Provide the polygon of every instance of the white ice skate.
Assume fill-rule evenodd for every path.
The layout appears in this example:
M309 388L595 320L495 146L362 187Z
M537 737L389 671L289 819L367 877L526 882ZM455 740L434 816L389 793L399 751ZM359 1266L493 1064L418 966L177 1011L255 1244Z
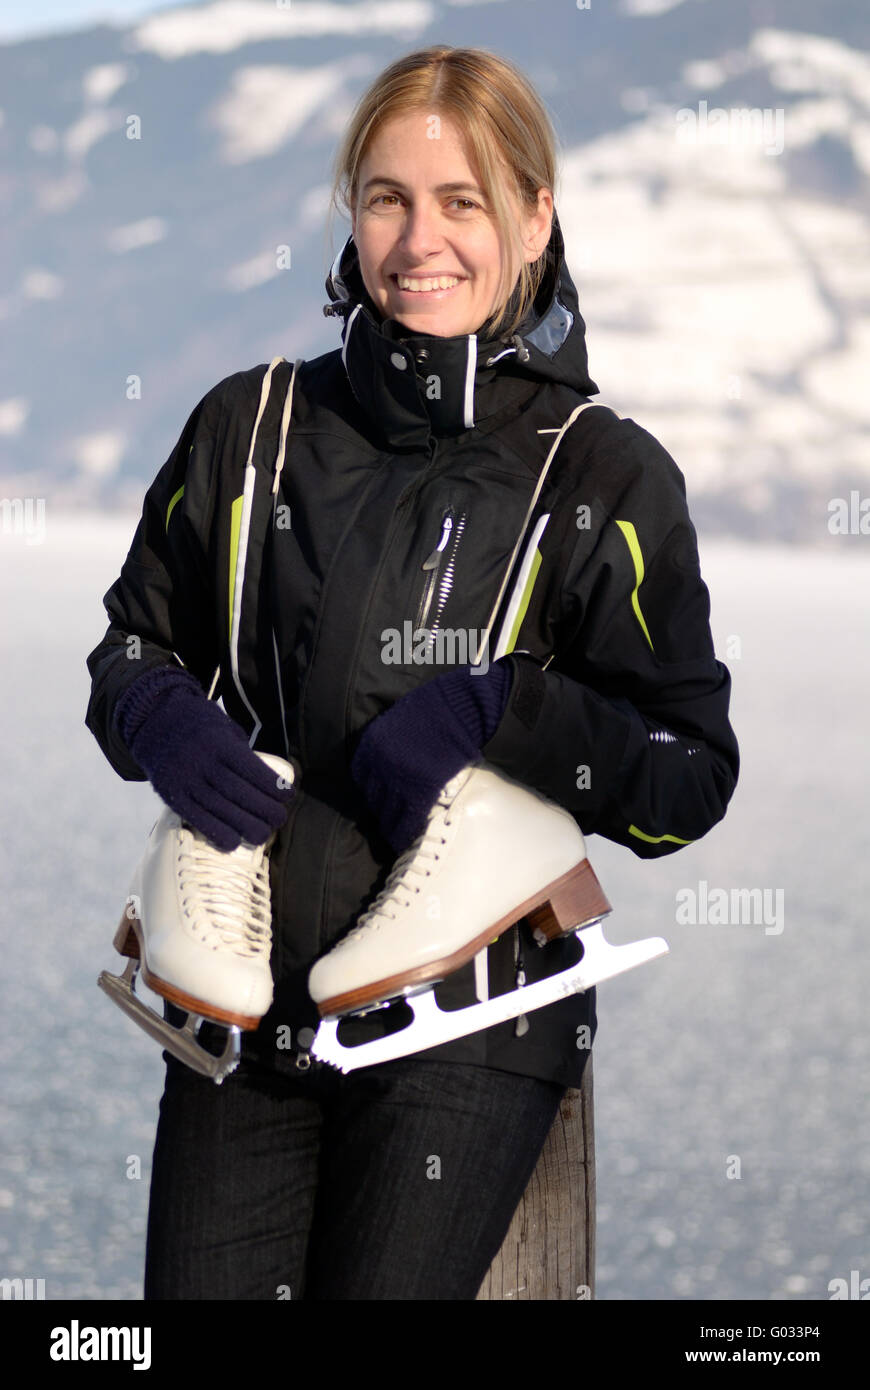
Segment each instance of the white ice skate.
M166 806L152 829L144 855L136 869L114 942L117 951L130 959L122 977L102 971L97 984L156 1041L187 1065L220 1083L239 1064L241 1031L256 1029L273 1000L273 985L270 962L272 936L268 853L276 836L256 847L243 841L235 851L223 852ZM143 983L160 996L188 1013L184 1025L176 1028L135 995L135 977L141 968ZM222 1055L214 1056L196 1038L203 1020L228 1030ZM256 752L288 785L297 779L298 768L278 755Z
M667 943L659 937L615 947L605 940L599 923L612 910L588 861L583 836L574 818L563 808L482 761L468 765L443 787L420 837L397 860L382 890L348 935L311 968L308 988L322 1018L310 1054L345 1072L420 1051L525 1014L667 952ZM569 969L490 999L478 985L478 1004L448 1012L437 1007L433 985L478 956L519 918L527 918L539 946L573 931L584 947L583 958ZM349 1048L338 1040L341 1017L364 1013L400 996L407 998L415 1020L400 1032Z

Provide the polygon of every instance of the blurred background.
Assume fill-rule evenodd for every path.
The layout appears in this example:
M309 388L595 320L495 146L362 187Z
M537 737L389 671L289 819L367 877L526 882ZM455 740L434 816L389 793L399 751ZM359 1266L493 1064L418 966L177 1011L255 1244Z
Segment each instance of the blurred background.
M139 1299L151 1148L163 1070L158 1050L96 990L132 871L160 804L148 785L121 783L82 724L90 686L84 660L107 626L101 600L123 563L146 491L198 400L221 378L279 355L311 358L340 346L340 321L322 317L325 273L349 229L339 216L327 237L327 200L334 149L358 94L398 54L436 42L487 47L520 65L548 105L562 148L556 199L601 400L655 434L683 470L711 597L714 642L734 681L732 714L744 765L727 818L700 843L653 863L592 836L589 853L614 907L609 938L665 935L671 955L600 988L595 1062L599 1299L830 1299L837 1280L870 1279L868 1061L867 806L870 682L870 13L861 0L592 0L380 0L370 3L67 4L5 5L0 22L0 715L5 750L0 848L4 957L0 995L7 1038L0 1159L0 1278L45 1278L46 1298ZM677 921L678 894L760 889L780 920Z

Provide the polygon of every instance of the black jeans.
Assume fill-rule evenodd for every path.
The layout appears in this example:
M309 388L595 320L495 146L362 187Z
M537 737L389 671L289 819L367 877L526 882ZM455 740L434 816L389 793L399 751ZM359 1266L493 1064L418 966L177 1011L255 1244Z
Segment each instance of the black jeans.
M145 1299L234 1299L473 1300L506 1234L566 1091L561 1085L483 1067L409 1057L344 1074L321 1064L287 1079L245 1062L218 1087L170 1057L154 1149L145 1274Z

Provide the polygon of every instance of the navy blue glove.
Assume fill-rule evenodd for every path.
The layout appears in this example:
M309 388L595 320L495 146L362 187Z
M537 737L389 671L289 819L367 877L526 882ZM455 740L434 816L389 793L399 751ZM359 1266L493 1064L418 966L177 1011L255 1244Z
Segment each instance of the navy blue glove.
M351 763L351 773L387 840L397 854L407 848L423 830L430 811L444 785L465 765L478 759L482 748L496 732L508 702L513 679L513 667L505 657L491 665L485 674L472 674L471 664L450 670L408 693L365 727Z
M277 774L252 752L242 728L206 696L197 679L177 666L152 668L135 680L119 699L114 716L115 728L158 794L182 819L207 836L216 847L227 852L237 848L243 839L250 844L262 844L287 820L287 807L295 788L278 786Z

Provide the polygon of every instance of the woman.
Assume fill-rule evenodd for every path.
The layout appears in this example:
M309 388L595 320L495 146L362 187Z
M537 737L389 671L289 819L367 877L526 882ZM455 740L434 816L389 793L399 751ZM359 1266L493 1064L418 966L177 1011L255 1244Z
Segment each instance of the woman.
M169 1056L153 1164L145 1298L473 1298L501 1244L567 1087L578 1085L596 1024L594 990L420 1054L343 1075L309 1058L305 1045L319 1019L306 985L310 968L352 927L456 770L479 757L570 811L583 833L598 832L649 858L700 838L724 815L738 775L737 745L728 721L730 675L714 657L707 601L680 470L650 434L602 406L577 412L598 389L588 375L583 326L553 203L554 137L541 102L518 71L487 51L436 46L394 62L360 100L339 155L335 195L345 197L354 229L328 277L329 311L344 315L341 349L293 367L282 359L229 377L204 396L146 496L142 519L120 577L105 598L111 627L87 661L94 685L86 722L122 778L151 781L165 801L223 850L276 837L271 852L274 1002L258 1030L245 1038L241 1067L219 1089ZM515 927L488 949L490 993L572 962L573 935L538 949ZM444 670L395 647L394 635L410 629L469 634L467 652ZM504 654L471 672L506 566L524 536L492 633ZM293 757L303 774L292 792L281 792L253 749ZM476 998L471 964L437 987L438 1001L454 1008ZM396 1026L378 1012L346 1023L349 1043ZM206 699L217 667L226 714Z

